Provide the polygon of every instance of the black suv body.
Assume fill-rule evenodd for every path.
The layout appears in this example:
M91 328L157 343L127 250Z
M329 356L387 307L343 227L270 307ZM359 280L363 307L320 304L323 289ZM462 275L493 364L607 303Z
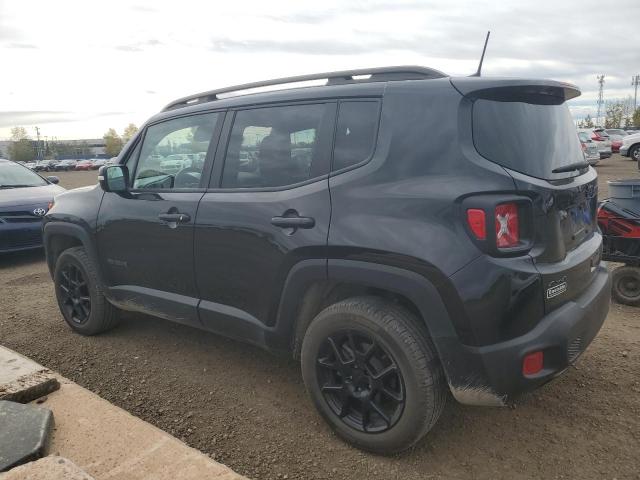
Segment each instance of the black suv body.
M601 260L601 236L596 226L597 174L585 163L565 101L580 94L575 86L553 81L483 78L452 78L420 66L316 75L300 79L329 78L326 85L220 98L227 92L278 83L255 84L199 94L173 103L146 124L120 155L119 166L101 168L100 186L84 188L61 194L47 215L44 230L47 258L64 318L79 333L94 334L114 324L118 309L143 312L301 357L305 382L317 407L339 435L363 448L387 454L413 445L435 423L444 404L446 385L458 402L501 406L518 394L536 388L565 370L596 336L609 310L610 278Z

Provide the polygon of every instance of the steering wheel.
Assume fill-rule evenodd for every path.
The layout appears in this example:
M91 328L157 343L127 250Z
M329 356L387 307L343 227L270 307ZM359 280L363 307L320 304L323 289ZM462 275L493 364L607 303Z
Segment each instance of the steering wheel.
M202 173L200 169L195 167L188 167L181 170L176 174L174 182L174 188L196 188L200 186L201 173Z

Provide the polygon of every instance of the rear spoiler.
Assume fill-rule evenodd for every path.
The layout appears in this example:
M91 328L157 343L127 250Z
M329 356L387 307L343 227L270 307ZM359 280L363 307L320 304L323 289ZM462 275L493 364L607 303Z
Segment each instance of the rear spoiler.
M540 104L560 104L568 100L578 97L581 93L578 87L572 84L550 80L538 80L507 78L467 77L449 78L453 86L461 95L473 99L483 99L508 102L520 102Z

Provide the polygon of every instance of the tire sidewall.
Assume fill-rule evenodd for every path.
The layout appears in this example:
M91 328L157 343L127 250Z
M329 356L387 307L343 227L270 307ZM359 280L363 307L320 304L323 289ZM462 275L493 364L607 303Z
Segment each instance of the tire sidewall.
M625 278L632 277L640 284L640 268L626 266L624 267L620 267L614 270L613 277L613 293L616 300L623 304L634 306L640 305L640 295L634 297L630 297L624 294L619 288L619 283L623 281Z
M327 313L322 312L308 329L303 342L301 358L302 364L302 372L305 384L315 405L320 413L339 436L361 448L378 453L394 453L402 450L414 443L422 435L426 408L425 399L421 397L425 394L413 365L414 361L391 332L364 316L356 313L333 312ZM380 344L393 358L400 369L405 389L405 404L399 420L388 430L380 433L367 433L356 430L340 420L333 412L325 400L318 384L316 365L317 354L327 336L340 330L353 330L360 331L375 338Z
M87 334L92 334L94 330L94 325L96 322L96 317L101 312L98 312L99 298L94 279L89 273L86 266L72 251L68 250L61 254L57 261L54 276L55 294L60 311L66 323L74 330L80 333ZM79 268L87 285L91 304L91 309L89 317L85 323L79 324L66 316L63 306L60 285L60 280L64 266L68 264L71 264Z

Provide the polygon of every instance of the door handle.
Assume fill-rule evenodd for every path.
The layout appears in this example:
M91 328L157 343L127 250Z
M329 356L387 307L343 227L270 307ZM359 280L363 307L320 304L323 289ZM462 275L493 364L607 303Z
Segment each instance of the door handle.
M190 222L191 218L189 214L183 213L162 213L157 216L161 220L170 223L186 223Z
M310 217L290 216L292 217L282 216L276 216L271 219L271 223L275 226L282 228L291 228L296 229L300 228L307 229L313 228L315 226L315 222L314 218Z

